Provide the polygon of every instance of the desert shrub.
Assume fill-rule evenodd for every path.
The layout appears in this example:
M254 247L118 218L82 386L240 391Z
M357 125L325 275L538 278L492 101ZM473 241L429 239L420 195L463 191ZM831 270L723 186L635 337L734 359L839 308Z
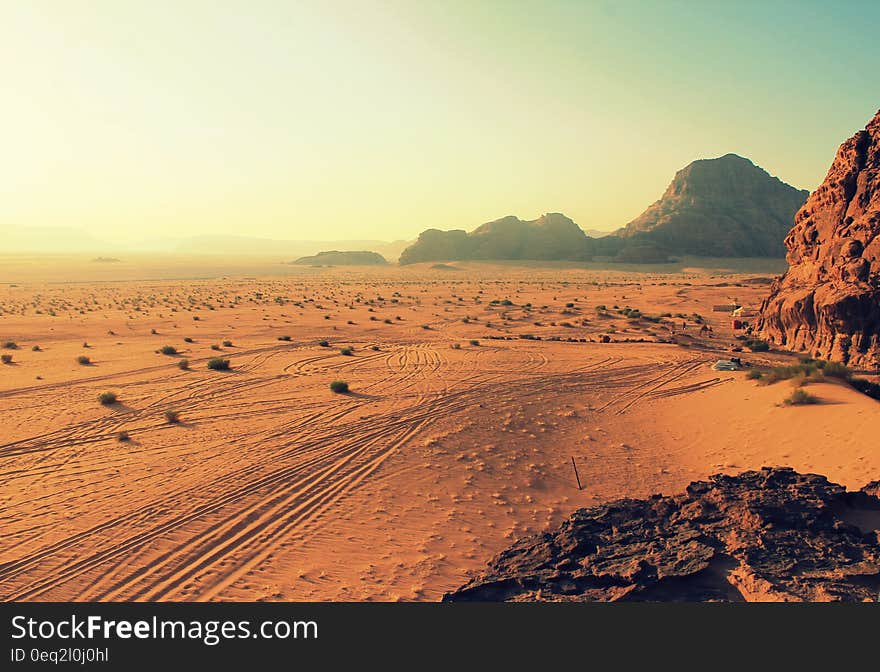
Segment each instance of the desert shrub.
M379 351L380 349L378 345L374 345L369 348L373 351Z
M818 398L802 389L803 388L796 388L791 394L783 403L786 405L809 405L818 403Z
M0 360L4 364L11 364L13 360L13 356L10 354L4 354L0 355Z
M76 358L76 361L81 365L87 365L91 364L91 361L89 357L84 355L81 355Z
M801 387L807 384L810 378L806 372L799 372L789 379L792 386L797 387Z
M213 344L210 346L212 350L216 351L220 351L221 349L220 345L216 344Z
M334 393L343 394L349 392L349 384L345 381L335 380L330 383L330 388Z
M117 394L114 392L107 391L100 394L98 397L99 402L103 405L111 405L116 403L118 399Z
M288 342L291 341L291 336L288 335L278 336L277 340L282 341Z
M179 361L178 360L177 366L182 370L188 370L190 366L190 363L188 359L183 359Z
M836 362L820 362L819 366L825 376L837 378L843 380L848 380L852 378L852 371L842 363Z
M794 365L774 367L767 372L763 379L764 384L773 384L782 380L789 380L794 379L796 384L801 385L807 382L821 382L825 376L818 363L814 362Z
M877 383L864 378L851 378L849 381L853 388L875 399L880 400L880 383Z
M3 343L3 348L8 349L17 349L18 345L13 341L7 341Z
M750 380L760 380L763 376L762 372L756 369L751 369L746 373L746 378Z
M218 358L209 359L207 363L207 367L211 370L220 371L226 371L230 369L230 359Z
M461 349L461 344L459 343L453 343L452 345L451 343L451 348L456 350Z
M350 347L345 347L340 350L340 354L344 355L345 356L352 356L353 354L353 349Z
M192 343L194 342L192 337L186 337L182 340L187 343Z
M35 345L30 349L34 352L39 352L41 351L41 347L39 345Z
M169 345L165 345L160 349L160 353L164 355L169 355L169 356L178 354L178 352L174 346Z
M744 342L745 346L754 352L764 352L769 351L770 348L767 342L760 339L746 339Z
M169 409L164 412L164 416L167 423L172 424L176 424L180 422L180 417L178 412L174 410Z
M117 441L120 442L126 442L130 441L130 436L128 432L124 431L120 431L117 435Z
M233 347L233 344L231 340L224 340L222 343L223 347Z
M476 339L473 339L469 341L470 345L474 346L478 346L480 345L480 341Z
M327 340L323 340L319 342L319 346L324 347L329 347L330 344L329 343Z

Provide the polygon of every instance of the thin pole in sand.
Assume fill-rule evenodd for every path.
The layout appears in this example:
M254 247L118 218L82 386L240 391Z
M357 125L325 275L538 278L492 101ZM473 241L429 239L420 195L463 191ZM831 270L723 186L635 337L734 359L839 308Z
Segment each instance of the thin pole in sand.
M571 460L576 478L577 482L578 490L582 489L581 481L580 480L579 475L576 464L575 459L572 455Z

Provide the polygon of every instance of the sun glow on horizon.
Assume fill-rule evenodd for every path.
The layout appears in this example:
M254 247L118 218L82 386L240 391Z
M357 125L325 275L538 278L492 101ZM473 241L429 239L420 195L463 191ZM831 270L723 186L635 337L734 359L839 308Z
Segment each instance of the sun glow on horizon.
M817 2L744 3L574 2L411 3L364 0L288 3L268 0L254 3L181 3L53 2L5 3L0 38L5 83L1 91L3 159L0 163L0 224L7 227L72 227L113 242L212 234L288 239L414 239L424 228L468 228L510 213L530 220L547 211L563 211L585 229L611 230L623 225L659 197L675 171L695 159L737 152L796 187L813 189L821 180L839 142L862 126L878 108L877 42L873 34L880 8L870 3L828 8Z

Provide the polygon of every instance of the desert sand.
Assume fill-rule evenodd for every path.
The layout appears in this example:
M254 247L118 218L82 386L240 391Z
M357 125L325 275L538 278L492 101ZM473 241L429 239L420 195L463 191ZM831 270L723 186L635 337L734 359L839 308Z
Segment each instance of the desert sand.
M526 266L456 263L440 269L424 263L404 268L299 268L261 262L247 268L222 262L58 263L35 259L6 264L0 288L0 339L13 360L0 368L0 600L437 600L514 539L556 525L574 509L620 497L679 492L688 482L716 473L785 465L856 488L880 476L880 456L865 440L880 433L880 404L835 381L808 385L822 403L800 407L783 406L790 384L760 385L739 372L713 371L711 365L737 345L728 315L712 308L735 301L755 308L768 291L759 263L724 269L695 266L608 270L589 265ZM784 353L740 353L758 365L794 360ZM212 371L205 365L214 356L230 360L230 371ZM336 394L328 388L334 379L348 382L350 394ZM657 320L631 319L617 311L626 306ZM118 402L103 406L97 396L114 392ZM701 335L697 315L713 329Z

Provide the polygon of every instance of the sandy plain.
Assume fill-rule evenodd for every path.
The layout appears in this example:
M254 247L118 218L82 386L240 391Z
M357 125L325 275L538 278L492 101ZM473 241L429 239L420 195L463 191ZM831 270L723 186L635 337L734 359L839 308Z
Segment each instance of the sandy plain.
M256 262L248 267L211 260L102 263L15 259L0 272L0 339L17 344L0 370L0 600L437 600L516 538L557 524L575 509L619 497L671 493L708 474L782 464L821 474L855 489L880 476L880 453L868 442L880 432L880 404L837 382L808 385L822 403L803 407L781 406L790 384L759 385L740 372L713 371L710 365L737 345L728 315L712 308L735 301L755 308L768 290L758 261L727 268L692 265L648 269L455 263L451 268L300 268ZM742 353L744 359L758 365L794 360L784 353ZM231 371L211 371L205 365L213 356L230 359ZM350 394L334 394L328 387L333 379L349 382ZM105 406L97 401L102 392L115 392L119 402ZM636 308L648 317L631 319L617 310ZM714 331L701 334L698 314Z

